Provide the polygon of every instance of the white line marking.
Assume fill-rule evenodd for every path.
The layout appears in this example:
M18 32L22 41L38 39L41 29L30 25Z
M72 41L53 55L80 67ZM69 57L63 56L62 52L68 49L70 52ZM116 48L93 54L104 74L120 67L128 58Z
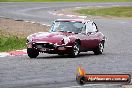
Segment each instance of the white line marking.
M114 6L121 6L119 5L111 5Z
M76 15L67 15L65 16L72 17L76 17Z
M99 7L105 7L103 6L96 6Z
M54 12L49 12L47 13L54 15L58 15Z
M31 21L24 21L28 23Z
M30 22L34 24L35 23L37 22Z
M56 14L59 16L63 16L65 14Z
M87 16L77 16L80 18L87 18Z
M80 86L76 86L64 87L61 88L79 88L84 87L88 87L93 86L98 84L87 84L85 85ZM97 85L101 85L103 84L99 84Z
M83 86L71 86L69 87L61 87L64 88L79 88Z
M45 25L47 24L43 24L41 25Z
M78 9L83 8L81 7L74 7Z
M18 51L27 52L27 49L23 49L21 50L15 50Z
M107 86L108 84L86 84L86 85L79 86L75 86L63 87L61 88L79 88L86 87L84 88L89 87L100 86L100 87L101 88L101 86ZM110 84L108 85L117 86L122 85L120 84Z
M5 57L11 55L9 53L3 52L1 54L0 52L0 57Z

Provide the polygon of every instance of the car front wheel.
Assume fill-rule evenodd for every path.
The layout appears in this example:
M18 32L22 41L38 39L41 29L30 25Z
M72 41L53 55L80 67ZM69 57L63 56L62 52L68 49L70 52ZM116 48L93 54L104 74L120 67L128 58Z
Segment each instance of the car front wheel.
M72 49L70 54L69 55L69 56L74 58L74 57L78 56L78 55L80 52L80 46L79 42L75 42L75 43Z
M98 55L103 53L104 45L102 42L100 43L99 44L95 50L93 51L95 55Z
M39 52L34 49L30 48L27 48L27 53L30 58L36 58L39 54Z

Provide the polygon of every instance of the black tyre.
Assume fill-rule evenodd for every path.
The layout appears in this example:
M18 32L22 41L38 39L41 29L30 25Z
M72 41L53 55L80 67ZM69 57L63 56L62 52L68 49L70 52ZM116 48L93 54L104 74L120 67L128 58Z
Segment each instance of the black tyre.
M30 48L27 48L27 53L30 58L36 58L39 54L39 52L34 49Z
M80 51L80 46L79 42L75 42L75 43L72 49L70 54L69 55L69 56L74 58L75 57L79 55Z
M95 55L98 55L103 53L104 45L104 43L102 42L100 43L99 44L95 50L93 51Z
M63 53L58 53L58 55L63 56L65 54Z

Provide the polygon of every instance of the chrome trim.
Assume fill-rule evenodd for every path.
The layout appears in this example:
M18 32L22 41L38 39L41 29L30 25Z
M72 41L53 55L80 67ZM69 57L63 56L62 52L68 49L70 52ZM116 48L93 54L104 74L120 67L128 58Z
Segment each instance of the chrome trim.
M73 47L71 46L63 46L66 47Z
M64 45L56 45L54 46L61 47L73 47L71 46L67 46L63 44Z
M66 44L58 45L56 42L55 44L46 42L33 42L32 44L39 43L37 44L42 43L44 43L53 44L55 48L58 47L73 47L71 46L67 46ZM31 44L32 43L25 43L27 44Z
M51 50L55 50L53 49L48 49Z
M34 42L37 43L47 43L52 44L54 43L45 42L41 41L39 42Z

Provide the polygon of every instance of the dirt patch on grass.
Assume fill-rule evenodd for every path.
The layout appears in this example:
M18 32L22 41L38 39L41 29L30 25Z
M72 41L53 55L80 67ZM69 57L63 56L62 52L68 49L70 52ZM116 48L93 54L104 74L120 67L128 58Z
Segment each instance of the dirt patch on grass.
M22 37L26 37L31 34L37 32L44 32L49 30L49 27L45 25L42 25L38 23L33 23L21 21L17 20L19 21L16 21L12 19L0 18L0 30L4 32L3 33L7 34L16 35Z

